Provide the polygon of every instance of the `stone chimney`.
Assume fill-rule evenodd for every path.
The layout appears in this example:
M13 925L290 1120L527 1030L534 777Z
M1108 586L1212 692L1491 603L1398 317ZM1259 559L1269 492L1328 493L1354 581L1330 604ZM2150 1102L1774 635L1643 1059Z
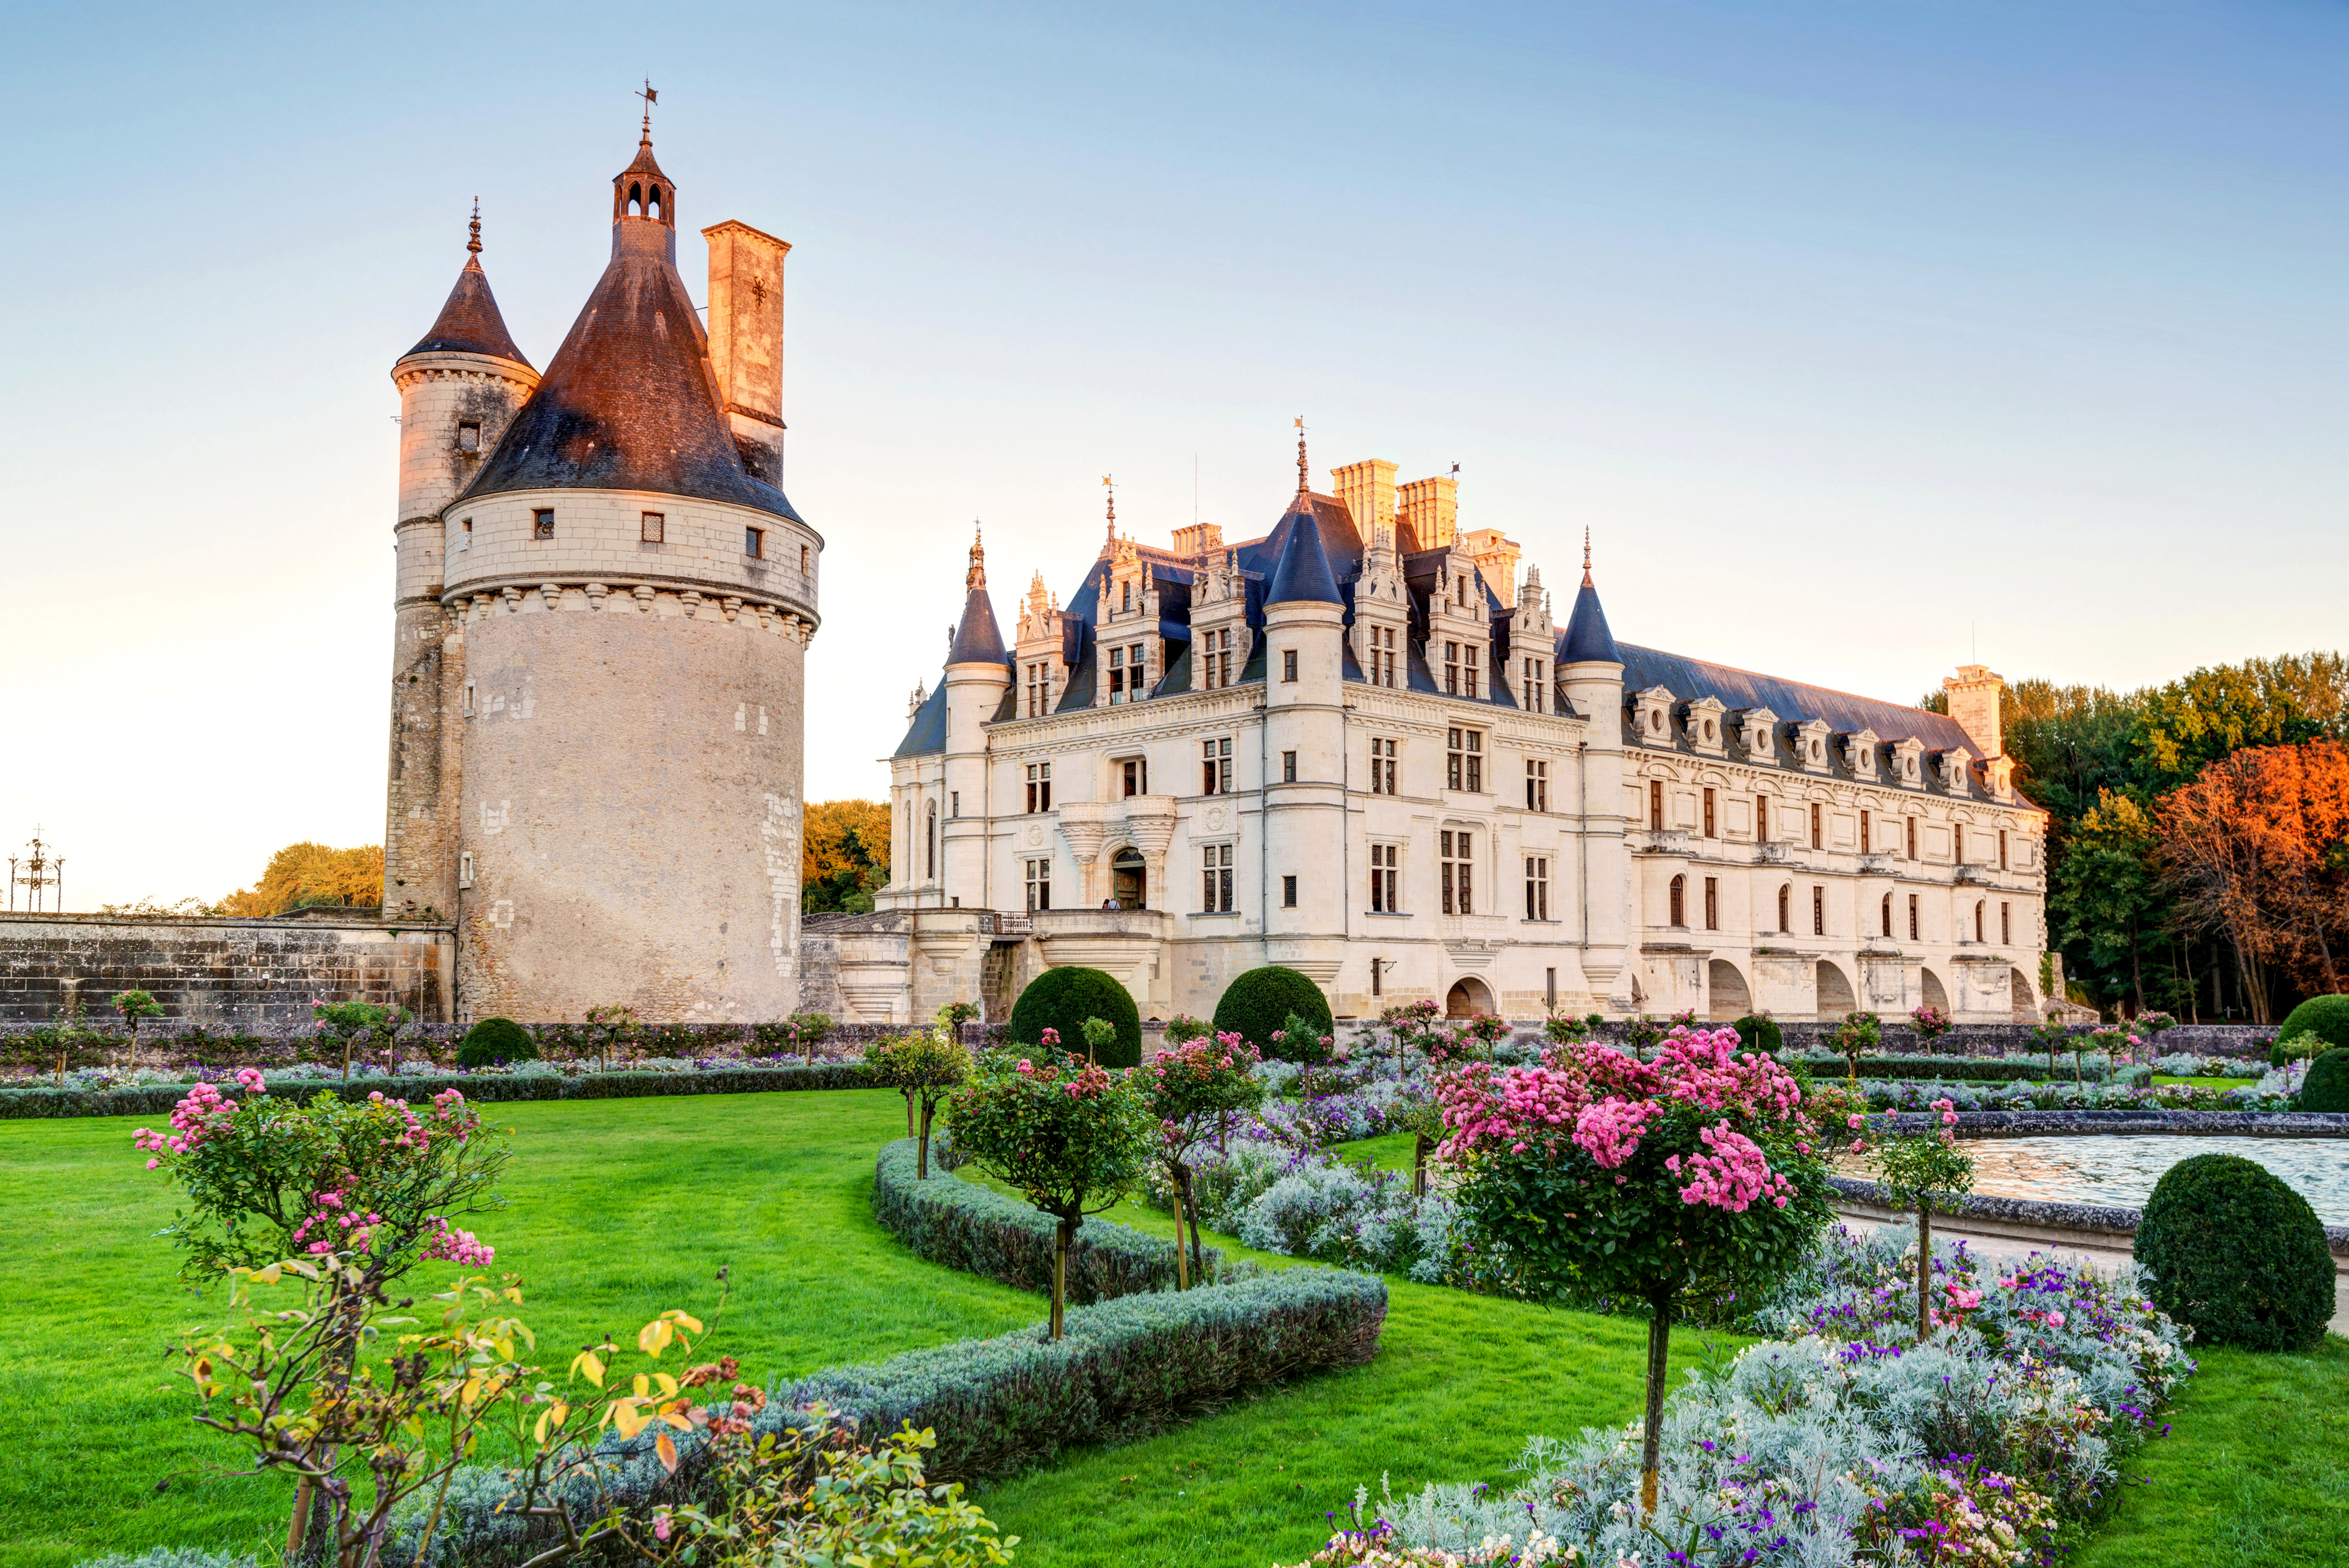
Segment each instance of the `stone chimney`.
M1457 533L1457 480L1445 474L1403 484L1399 490L1401 524L1398 533L1400 547L1405 553L1447 547L1454 542Z
M1396 508L1395 463L1371 458L1331 470L1335 495L1347 507L1358 533L1367 547L1381 529L1392 530L1395 522Z
M1209 523L1200 523L1178 528L1173 531L1173 552L1185 560L1221 551L1223 546L1220 526Z
M1506 539L1499 529L1471 531L1461 538L1461 546L1506 608L1515 608L1517 572L1521 548L1516 542Z
M781 487L784 426L781 412L784 262L790 244L730 219L703 231L709 248L708 351L720 404L748 473L769 484Z
M1947 696L1949 714L1964 730L1981 757L1987 761L2003 757L2001 704L2004 683L2002 677L1981 665L1960 665L1955 677L1945 677L1941 683Z

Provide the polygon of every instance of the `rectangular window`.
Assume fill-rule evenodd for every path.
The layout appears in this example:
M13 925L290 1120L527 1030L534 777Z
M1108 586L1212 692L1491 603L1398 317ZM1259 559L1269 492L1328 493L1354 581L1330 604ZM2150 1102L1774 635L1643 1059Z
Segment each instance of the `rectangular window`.
M1474 913L1474 892L1473 832L1444 830L1439 835L1442 905L1444 913L1466 915Z
M1203 794L1230 794L1233 787L1232 757L1232 741L1227 738L1203 741Z
M1826 935L1826 923L1824 887L1814 886L1812 902L1814 935L1820 936Z
M1371 913L1401 913L1399 897L1399 867L1400 845L1392 843L1373 843L1370 846L1371 855L1370 897Z
M640 514L640 542L660 543L665 542L665 513L654 511L645 511Z
M1119 646L1112 649L1110 655L1110 683L1108 701L1112 705L1118 705L1126 701L1125 648Z
M1888 940L1893 936L1893 913L1892 895L1889 892L1884 895L1880 908L1880 917L1881 935Z
M1482 792L1482 732L1453 727L1447 733L1447 789L1470 792Z
M1997 834L1999 862L1999 866L2002 871L2009 869L2009 858L2008 837L2006 830L2001 830Z
M1299 678L1298 651L1293 649L1282 650L1282 679L1284 683L1296 683Z
M460 861L459 877L460 888L470 889L474 883L474 866L472 851L460 851Z
M1475 699L1478 696L1478 667L1475 644L1463 644L1462 678L1463 687L1461 696Z
M1703 903L1704 928L1710 931L1719 931L1718 877L1707 876L1703 882Z
M1030 912L1050 910L1050 861L1048 857L1025 861L1026 907Z
M1282 878L1282 900L1283 907L1293 908L1297 906L1298 899L1298 878L1292 874L1284 874Z
M1397 794L1397 768L1398 740L1374 738L1371 740L1370 785L1371 792L1391 795Z
M1546 968L1546 1006L1548 1009L1555 1010L1557 1004L1557 972L1555 967Z
M1129 798L1148 793L1147 760L1141 758L1124 760L1122 764L1122 781L1123 797Z
M1912 817L1906 820L1906 858L1913 861L1918 859L1918 823L1916 819Z
M1649 803L1650 827L1651 830L1661 830L1665 826L1664 803L1664 787L1661 780L1651 779L1649 786Z
M763 549L765 535L764 530L745 527L744 551L745 556L753 559L763 559Z
M1204 845L1204 861L1203 913L1230 913L1233 908L1233 846L1229 843Z
M464 683L462 700L462 712L469 717L476 712L476 683L470 679Z
M1872 851L1871 828L1871 812L1864 808L1859 814L1859 834L1861 852L1866 853Z
M1974 910L1975 943L1980 944L1985 943L1984 901L1978 900Z
M481 425L477 422L460 422L457 427L456 436L458 449L462 452L476 453L481 449Z
M949 816L958 819L960 815L959 807L959 791L950 791L950 806Z
M802 543L800 547L800 569L803 575L809 573L812 568L811 547Z
M458 537L457 549L460 552L469 551L473 532L473 526L471 518L461 521L460 533Z
M1523 706L1526 712L1538 713L1545 712L1546 686L1543 678L1544 661L1534 658L1526 658L1522 665Z
M1370 973L1371 984L1371 994L1374 996L1382 995L1382 961L1375 957L1371 960Z
M1913 893L1908 896L1907 906L1909 939L1913 942L1920 940L1920 896Z
M1811 847L1816 850L1824 848L1823 809L1819 803L1813 803L1810 808L1810 834Z
M2005 902L2002 902L2000 919L2001 939L2002 944L2012 944L2011 905Z
M533 509L533 538L540 540L551 540L554 538L554 512L553 509Z
M1144 644L1134 644L1127 648L1128 693L1130 701L1142 701L1145 696L1146 655Z
M1771 841L1770 799L1767 795L1757 795L1755 799L1755 836L1757 843L1765 843Z
M1547 857L1527 856L1525 861L1526 873L1525 888L1526 919L1529 921L1547 922L1549 918L1548 892L1549 889L1549 861Z
M1049 711L1050 697L1049 664L1032 663L1026 666L1027 717L1040 717Z
M1444 691L1447 695L1459 695L1460 663L1459 656L1460 644L1447 640L1444 645Z
M1292 783L1297 780L1297 752L1293 750L1286 750L1281 753L1282 782Z
M1705 838L1716 838L1716 798L1714 789L1707 787L1702 791L1702 832Z
M1027 810L1030 814L1051 810L1051 789L1050 763L1029 764L1026 769Z
M1547 760L1529 758L1526 762L1526 810L1537 812L1547 812Z
M1394 628L1381 628L1375 634L1379 638L1374 653L1374 680L1389 687L1397 686L1397 634Z
M1232 631L1226 627L1208 631L1200 641L1198 660L1202 674L1202 689L1214 689L1232 685Z

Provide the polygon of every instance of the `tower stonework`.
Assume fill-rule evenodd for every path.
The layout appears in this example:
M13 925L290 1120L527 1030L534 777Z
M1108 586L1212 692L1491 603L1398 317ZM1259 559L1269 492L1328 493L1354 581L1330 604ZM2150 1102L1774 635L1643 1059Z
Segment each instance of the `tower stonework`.
M804 651L816 624L816 563L823 543L773 482L780 478L781 243L750 230L712 247L712 294L725 268L733 303L771 288L772 309L727 315L727 386L675 263L677 191L653 158L648 135L615 184L612 256L604 274L542 377L514 350L494 381L461 382L431 373L471 368L421 344L397 368L404 400L400 603L402 648L433 644L438 667L396 676L392 813L404 826L398 877L458 927L456 1016L572 1020L598 1005L625 1004L651 1022L782 1017L797 1007ZM437 675L443 695L434 726L400 697ZM449 431L479 419L480 451L450 457ZM438 809L422 831L416 808L428 774Z

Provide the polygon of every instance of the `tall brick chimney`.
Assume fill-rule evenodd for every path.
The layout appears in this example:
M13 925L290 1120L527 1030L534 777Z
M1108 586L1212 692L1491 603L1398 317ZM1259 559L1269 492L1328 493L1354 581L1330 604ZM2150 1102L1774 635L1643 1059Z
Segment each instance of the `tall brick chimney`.
M731 219L703 230L709 249L708 348L720 407L729 422L746 470L754 478L781 488L784 427L781 412L784 262L791 244Z
M1947 696L1949 715L1963 728L1982 758L1986 761L2003 756L2001 701L2004 685L2002 677L1981 665L1963 665L1953 677L1945 677L1941 683Z
M1333 469L1334 495L1348 508L1358 533L1366 547L1376 538L1379 528L1393 529L1396 519L1395 463L1382 459L1370 459Z
M1447 474L1408 482L1399 489L1401 526L1398 531L1401 549L1406 552L1444 548L1454 543L1457 534L1457 480Z

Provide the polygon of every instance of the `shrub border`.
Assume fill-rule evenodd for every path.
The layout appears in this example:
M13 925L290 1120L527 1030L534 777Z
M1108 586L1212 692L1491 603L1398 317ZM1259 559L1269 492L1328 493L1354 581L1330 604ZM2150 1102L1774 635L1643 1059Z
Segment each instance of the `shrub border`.
M683 1072L608 1072L578 1077L479 1075L418 1077L373 1076L348 1079L318 1079L274 1087L273 1092L305 1099L321 1090L350 1102L363 1100L374 1094L417 1102L452 1088L473 1103L838 1089L871 1087L862 1062L849 1061ZM0 1120L126 1115L166 1116L193 1086L182 1082L96 1090L46 1088L0 1089Z

